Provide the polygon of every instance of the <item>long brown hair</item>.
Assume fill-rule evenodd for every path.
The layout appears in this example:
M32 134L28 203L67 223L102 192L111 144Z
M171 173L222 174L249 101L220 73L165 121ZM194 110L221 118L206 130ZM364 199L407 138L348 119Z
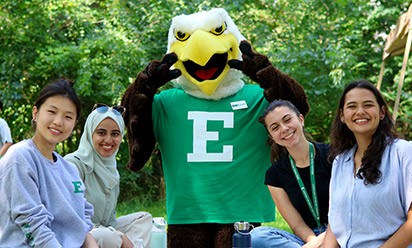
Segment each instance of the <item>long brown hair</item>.
M340 116L342 111L347 93L354 88L359 88L368 90L373 93L378 103L380 109L385 109L385 113L384 118L380 121L376 131L375 132L372 137L372 141L366 150L361 162L363 165L356 176L364 180L365 185L372 184L376 184L380 182L381 172L379 169L383 153L387 145L391 144L398 135L395 130L393 121L389 113L387 104L379 90L370 82L366 80L358 80L352 82L346 86L341 96L332 125L330 136L331 143L329 156L328 158L329 162L333 162L333 159L339 154L352 147L357 144L355 137L352 131L348 128L346 124L341 122Z

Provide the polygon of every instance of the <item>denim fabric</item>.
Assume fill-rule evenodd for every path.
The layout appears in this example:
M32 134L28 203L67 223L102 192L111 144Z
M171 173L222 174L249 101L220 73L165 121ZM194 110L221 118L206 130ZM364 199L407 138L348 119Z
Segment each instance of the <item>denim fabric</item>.
M304 241L297 236L289 232L279 229L271 227L266 226L263 226L252 229L254 230L251 232L252 242L252 248L276 248L280 247L285 248L297 248L302 246L305 244ZM321 228L314 228L313 230L316 235L318 235L326 230L326 226L322 226Z

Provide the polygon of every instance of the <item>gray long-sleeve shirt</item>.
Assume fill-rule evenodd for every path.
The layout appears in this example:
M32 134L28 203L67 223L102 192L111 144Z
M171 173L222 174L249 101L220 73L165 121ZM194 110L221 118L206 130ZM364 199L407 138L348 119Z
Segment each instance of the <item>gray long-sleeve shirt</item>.
M77 169L67 162L58 154L54 152L55 162L50 161L43 156L30 139L15 144L0 161L0 247L33 247L54 248L61 247L68 248L81 247L87 234L92 228L91 218L93 213L93 207L85 200L84 195L85 188L79 176Z

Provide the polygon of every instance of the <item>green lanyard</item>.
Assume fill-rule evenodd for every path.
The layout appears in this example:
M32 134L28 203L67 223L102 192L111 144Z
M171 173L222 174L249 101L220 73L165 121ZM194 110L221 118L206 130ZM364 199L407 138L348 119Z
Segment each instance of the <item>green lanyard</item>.
M310 167L310 178L311 182L312 196L313 204L306 189L300 176L297 170L296 165L292 157L289 154L289 158L291 165L292 169L296 178L300 188L311 212L316 221L319 228L321 227L320 221L319 208L316 187L315 175L314 160L314 149L313 144L309 142Z

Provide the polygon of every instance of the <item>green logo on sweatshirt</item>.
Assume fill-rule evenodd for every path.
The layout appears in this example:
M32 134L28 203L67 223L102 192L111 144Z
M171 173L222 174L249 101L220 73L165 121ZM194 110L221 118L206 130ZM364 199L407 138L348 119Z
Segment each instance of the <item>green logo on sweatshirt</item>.
M35 247L34 240L33 235L32 237L31 227L29 223L27 223L22 226L23 233L24 233L27 240L27 244L28 243L30 247Z
M84 193L82 186L84 184L80 181L74 181L72 182L74 186L74 193Z

